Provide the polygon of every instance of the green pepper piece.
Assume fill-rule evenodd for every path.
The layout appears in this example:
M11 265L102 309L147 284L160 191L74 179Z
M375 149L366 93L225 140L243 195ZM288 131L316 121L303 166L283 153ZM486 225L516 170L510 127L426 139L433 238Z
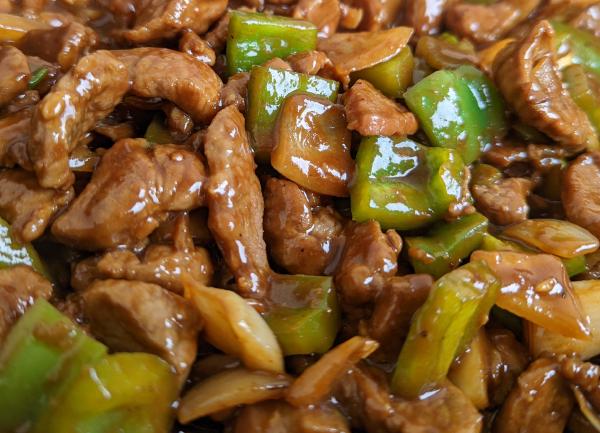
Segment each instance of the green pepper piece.
M504 102L492 82L479 70L470 66L463 66L453 71L441 70L426 77L408 90L405 94L405 101L413 113L417 116L424 131L433 145L457 150L466 164L470 164L478 158L482 150L506 134L506 126Z
M598 134L600 134L600 80L590 76L582 65L573 64L564 69L563 74L564 81L571 96L574 101L587 115L592 125Z
M228 70L230 75L241 72L248 71L255 65L260 65L275 57L283 58L299 52L315 50L317 42L317 27L310 22L279 16L270 16L262 13L246 12L237 10L231 12L229 24L229 36L226 48Z
M371 219L377 220L384 229L393 228L401 230L408 230L422 227L443 217L452 203L460 201L463 194L464 165L457 153L449 149L439 148L429 148L404 137L366 137L362 139L356 159L355 179L351 189L351 200L352 216L354 220L361 222Z
M53 403L39 420L34 429L34 433L169 433L174 417L172 406L177 397L178 389L177 380L169 365L157 356L144 353L120 353L105 357L79 372L67 391Z
M0 408L0 431L5 432L17 431L21 427L27 425L34 421L53 399L67 388L69 384L85 365L98 359L105 355L107 351L105 346L89 337L66 317L44 300L38 300L18 321L10 331L0 353Z
M151 122L148 126L145 133L144 138L149 142L155 144L170 144L174 142L173 138L170 133L164 122L164 116L156 114L153 118Z
M31 244L22 245L15 241L10 234L11 227L4 219L0 218L0 268L5 268L21 264L30 266L39 273L52 281L52 278L36 251Z
M392 380L392 391L404 398L416 398L438 384L443 380L456 356L466 348L478 330L485 322L500 289L500 282L487 265L483 262L472 262L445 275L436 282L423 306L415 313L408 336L401 350Z
M49 72L48 68L44 67L39 67L41 68L36 69L31 75L28 85L29 90L35 90L47 76Z
M248 86L248 102L246 112L246 124L257 159L262 162L269 162L270 154L274 144L273 134L276 120L283 102L287 96L296 93L303 92L318 96L322 96L336 103L339 82L305 74L265 67L257 67L252 70Z
M596 37L591 33L574 27L565 23L552 20L551 24L555 31L555 42L556 50L560 55L569 54L571 63L582 65L600 77L600 39Z
M439 223L428 232L427 236L411 237L404 238L408 248L409 260L416 273L427 273L438 279L459 265L461 260L469 256L473 251L479 247L488 228L488 219L477 212L463 217L456 221L449 223Z
M350 75L352 83L359 79L363 79L368 81L379 90L387 96L393 98L401 98L408 87L412 84L414 64L414 59L410 47L406 47L401 50L399 54L388 60L365 69L354 72Z
M332 347L340 325L340 314L336 294L331 277L299 275L278 275L272 279L271 292L271 299L273 306L265 316L267 322L275 334L285 356L316 353L324 353Z

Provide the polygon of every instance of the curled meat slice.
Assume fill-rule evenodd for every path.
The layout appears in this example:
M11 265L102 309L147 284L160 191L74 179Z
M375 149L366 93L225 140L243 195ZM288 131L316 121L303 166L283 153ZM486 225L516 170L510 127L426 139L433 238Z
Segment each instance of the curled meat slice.
M430 35L439 33L442 22L443 15L448 4L451 3L451 0L411 0L406 3L406 18L407 24L411 26L415 29L415 33L419 36L424 35Z
M559 373L559 368L556 362L548 359L541 358L531 364L527 370L518 378L516 386L512 390L495 420L494 427L494 433L515 433L515 426L519 426L519 432L528 433L546 432L551 433L563 433L574 403L572 395L566 383Z
M600 38L600 3L595 3L588 6L582 11L575 16L570 20L570 24L578 28L592 32L596 37Z
M7 268L0 269L0 343L3 341L10 328L25 311L38 299L49 299L52 294L52 284L28 266L20 265Z
M85 316L88 321L92 334L114 351L145 352L156 354L171 364L184 380L196 356L197 346L197 335L200 328L200 323L192 307L187 300L156 285L137 281L113 280L96 281L82 294Z
M89 183L64 214L59 217L52 226L52 232L61 242L88 250L96 250L123 246L134 246L149 235L165 219L170 211L190 210L204 204L204 195L202 189L206 177L204 165L198 156L191 152L171 145L157 145L151 148L144 139L125 139L116 143L104 154Z
M245 112L246 105L247 87L250 77L250 73L246 72L240 72L230 77L221 91L220 102L221 106L225 107L233 104L241 113Z
M403 4L403 0L353 0L352 5L361 12L360 30L373 31L384 29L395 23L398 17L401 8ZM350 11L346 10L346 14Z
M27 90L30 73L30 69L28 64L27 57L17 48L10 46L2 46L0 49L0 107L9 103L14 97Z
M124 32L125 38L134 43L142 43L171 38L184 29L188 28L199 34L206 32L211 25L225 12L228 0L140 0L136 6L135 24L133 29Z
M216 55L214 51L205 40L204 40L191 30L187 29L183 34L179 41L179 50L193 57L197 60L210 66L214 66L216 59Z
M31 169L32 165L27 152L27 148L30 137L31 121L33 108L27 108L5 116L0 121L0 166L7 167L11 167L18 165L26 169Z
M393 229L383 233L378 222L372 220L364 223L353 223L346 230L346 244L335 275L336 286L345 303L353 305L359 305L372 301L384 287L388 278L396 275L398 256L402 247L402 239Z
M316 25L319 31L318 36L323 38L327 38L336 32L341 17L340 4L340 0L299 0L294 9L293 14L294 18L306 20Z
M562 191L561 195L564 209L568 219L573 222L585 228L597 237L600 237L600 196L598 193L600 186L600 152L595 152L582 155L569 165L563 176L562 185Z
M446 24L452 32L462 37L466 37L480 44L496 41L528 17L543 0L501 0L501 1L488 5L470 3L465 1L461 1L450 4L445 16Z
M311 51L306 51L294 54L286 58L287 61L295 72L297 72L312 75L316 75L319 71L325 67L332 67L332 64L326 54L320 51L313 50Z
M204 37L209 46L217 53L223 51L226 45L228 34L228 29L229 25L230 15L229 10L219 19L213 29L205 34ZM240 10L246 9L242 7Z
M533 183L528 179L522 178L508 178L489 184L475 184L472 188L472 193L475 200L477 209L487 217L494 223L500 225L507 225L512 224L526 220L529 210L527 199Z
M20 169L0 171L0 216L10 222L12 227L12 233L16 240L22 243L26 243L38 238L43 234L54 215L68 204L74 196L73 188L63 191L40 187L34 174Z
M572 384L579 387L585 394L588 400L596 410L600 410L600 367L590 362L584 362L576 358L567 357L563 355L559 357L561 372L564 378Z
M405 136L414 134L418 129L418 123L415 116L403 106L396 103L381 93L371 84L367 81L360 79L344 94L344 106L348 123L348 129L356 131L363 136L382 135L386 136L397 135Z
M264 221L265 237L271 256L275 262L292 274L298 274L321 275L327 272L339 250L343 228L341 217L330 207L319 206L318 200L314 200L312 195L301 188L293 182L286 180L272 178L267 181L265 188L265 216Z
M36 106L31 124L32 134L28 147L28 152L41 186L49 188L57 188L70 186L75 178L69 169L68 157L70 152L94 125L110 113L128 90L128 74L125 65L107 51L98 51L83 58L60 80L49 94Z
M229 269L235 277L240 294L245 297L262 297L267 292L271 272L267 258L266 247L263 237L263 219L264 207L260 184L255 172L255 165L252 151L246 134L244 116L231 104L217 114L208 129L205 141L205 153L209 168L209 179L206 187L209 212L208 225Z
M564 88L558 70L556 56L553 50L554 31L548 21L539 21L522 41L509 45L499 54L494 63L494 76L499 88L523 122L537 128L561 144L569 151L576 152L598 145L598 138L587 116L575 103Z

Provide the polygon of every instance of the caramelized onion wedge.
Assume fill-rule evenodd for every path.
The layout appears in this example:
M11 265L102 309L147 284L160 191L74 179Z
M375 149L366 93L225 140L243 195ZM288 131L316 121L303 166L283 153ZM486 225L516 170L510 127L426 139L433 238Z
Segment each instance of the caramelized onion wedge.
M279 373L284 371L283 358L281 349L274 334L260 314L241 297L234 292L226 290L206 287L194 281L188 277L184 277L184 285L187 297L193 302L204 322L204 336L208 342L228 354L239 358L247 368Z
M199 418L225 410L234 408L239 405L256 403L261 401L281 398L291 381L286 375L261 372L254 372L241 368L227 370L210 377L191 388L182 398L177 415L179 421L184 424Z
M529 254L513 252L495 252L477 251L470 256L472 261L484 260L501 280L502 287L496 301L498 306L512 313L546 329L568 337L581 338L589 338L590 334L589 322L583 311L580 301L574 293L564 266L560 259L552 255L544 254Z
M286 398L288 402L295 406L306 406L317 403L331 393L333 385L339 377L360 360L366 358L378 348L379 344L373 340L359 336L355 336L334 348L321 357L317 362L306 369L296 380L292 385L289 390Z
M51 27L42 21L32 20L16 15L0 13L0 42L4 43L17 41L23 37L29 30L44 29Z
M577 225L567 221L552 219L530 219L509 227L502 233L503 237L513 240L519 241L536 248L546 253L553 254L559 257L566 258L572 258L595 252L599 248L600 244L597 238L587 230Z

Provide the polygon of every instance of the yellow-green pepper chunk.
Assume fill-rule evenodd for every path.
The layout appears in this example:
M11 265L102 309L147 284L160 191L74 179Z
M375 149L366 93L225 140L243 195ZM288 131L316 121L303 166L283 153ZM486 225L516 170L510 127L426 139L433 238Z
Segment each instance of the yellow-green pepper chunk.
M574 101L587 115L592 125L598 134L600 134L600 79L587 73L584 66L573 64L564 69L563 74L564 81L571 96Z
M380 63L365 69L351 73L351 79L353 82L359 79L363 79L368 81L375 87L387 96L393 98L401 98L408 87L412 84L414 64L414 59L410 47L406 47L401 50L399 54L386 61Z
M0 268L5 268L20 264L30 266L39 273L50 279L51 278L37 252L31 244L22 245L14 241L10 233L11 227L6 221L0 218Z
M555 39L556 49L559 55L570 54L570 62L574 64L578 64L582 65L600 77L600 39L596 37L591 33L574 27L563 22L553 21L551 24L555 31Z

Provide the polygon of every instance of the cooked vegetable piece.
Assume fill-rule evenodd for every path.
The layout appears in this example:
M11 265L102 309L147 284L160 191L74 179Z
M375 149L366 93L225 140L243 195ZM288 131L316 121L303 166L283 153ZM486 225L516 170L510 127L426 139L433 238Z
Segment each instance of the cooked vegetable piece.
M29 265L42 275L50 279L50 275L47 271L43 263L38 254L31 244L22 245L14 241L10 233L10 225L0 217L0 268L8 267L19 264Z
M488 227L488 220L482 215L477 213L464 216L456 221L448 223L440 222L429 231L426 236L404 238L408 249L408 257L416 273L428 273L434 277L439 278L460 264L461 260L469 256L475 249L479 248Z
M353 82L359 79L363 79L368 81L379 90L387 96L393 98L400 98L413 81L414 58L410 47L405 47L395 56L388 60L362 70L351 73L350 77Z
M592 125L595 129L597 134L600 134L600 75L597 77L588 73L583 65L573 64L563 70L563 79L571 97L574 101L587 115Z
M321 194L343 197L348 195L348 186L354 167L354 162L350 154L351 136L346 124L343 107L332 103L326 98L305 94L296 94L288 97L282 104L275 130L275 144L271 154L271 164L279 173L303 187Z
M589 324L585 316L579 299L575 296L564 266L558 257L546 254L528 254L516 252L495 252L475 251L470 260L484 260L500 278L502 287L496 301L498 306L544 328L568 337L585 338L589 337Z
M81 370L64 394L52 404L33 429L35 433L56 433L79 432L107 433L117 431L121 433L168 433L173 421L174 415L172 405L177 398L178 388L177 380L169 365L157 356L143 353L119 353L102 358L90 366Z
M3 13L0 13L0 42L4 43L9 42L15 42L22 38L28 31L38 29L46 29L50 27L41 20L32 20L21 16Z
M486 322L490 310L495 301L501 284L489 267L483 262L475 261L461 267L441 277L434 285L426 302L414 316L408 336L403 346L396 365L392 381L392 391L405 398L417 398L423 393L436 387L443 380L456 356L468 346L480 327Z
M285 356L327 352L332 346L340 326L340 315L337 297L331 277L299 275L278 275L273 278L270 294L270 299L273 305L265 315L266 320L278 340Z
M259 65L274 57L284 58L292 54L300 52L314 50L317 43L317 27L310 22L279 16L271 16L261 13L246 12L237 10L231 12L229 24L229 35L226 50L229 75L251 70L252 66Z
M156 114L148 126L144 135L144 137L149 143L158 144L170 144L174 142L173 138L170 133L164 122L164 116Z
M28 83L28 88L31 90L35 90L47 76L49 72L48 68L44 67L40 67L32 73Z
M422 36L417 43L416 52L417 56L421 58L431 67L436 70L445 69L454 69L464 65L471 65L476 63L477 59L475 52L472 46L465 46L465 44L461 44L457 41L452 41L447 38L427 36Z
M26 312L12 328L0 350L0 418L0 431L5 432L17 431L21 427L35 421L54 399L67 389L86 364L93 362L105 355L107 351L105 346L89 337L66 317L44 300L40 299Z
M413 113L417 116L424 131L433 145L457 150L465 162L469 164L476 160L483 149L505 135L506 129L503 100L492 82L482 72L471 66L462 66L454 71L442 70L429 75L409 89L405 94L406 103Z
M274 133L276 120L282 105L286 97L293 93L301 92L324 97L333 102L337 101L338 82L319 77L266 67L257 67L252 70L248 86L248 97L246 113L246 126L250 134L251 142L255 152L255 157L260 161L269 161L271 151L274 145Z
M409 139L398 137L367 137L362 139L356 159L356 170L355 179L351 189L351 203L353 219L360 222L375 218L384 229L393 228L404 230L419 228L442 218L447 212L451 205L463 203L466 192L463 183L465 167L457 152L450 149L425 147Z
M574 27L566 23L554 21L551 23L555 33L555 38L556 50L559 55L570 55L569 60L570 63L583 65L598 76L600 77L600 39L596 37L591 33Z

